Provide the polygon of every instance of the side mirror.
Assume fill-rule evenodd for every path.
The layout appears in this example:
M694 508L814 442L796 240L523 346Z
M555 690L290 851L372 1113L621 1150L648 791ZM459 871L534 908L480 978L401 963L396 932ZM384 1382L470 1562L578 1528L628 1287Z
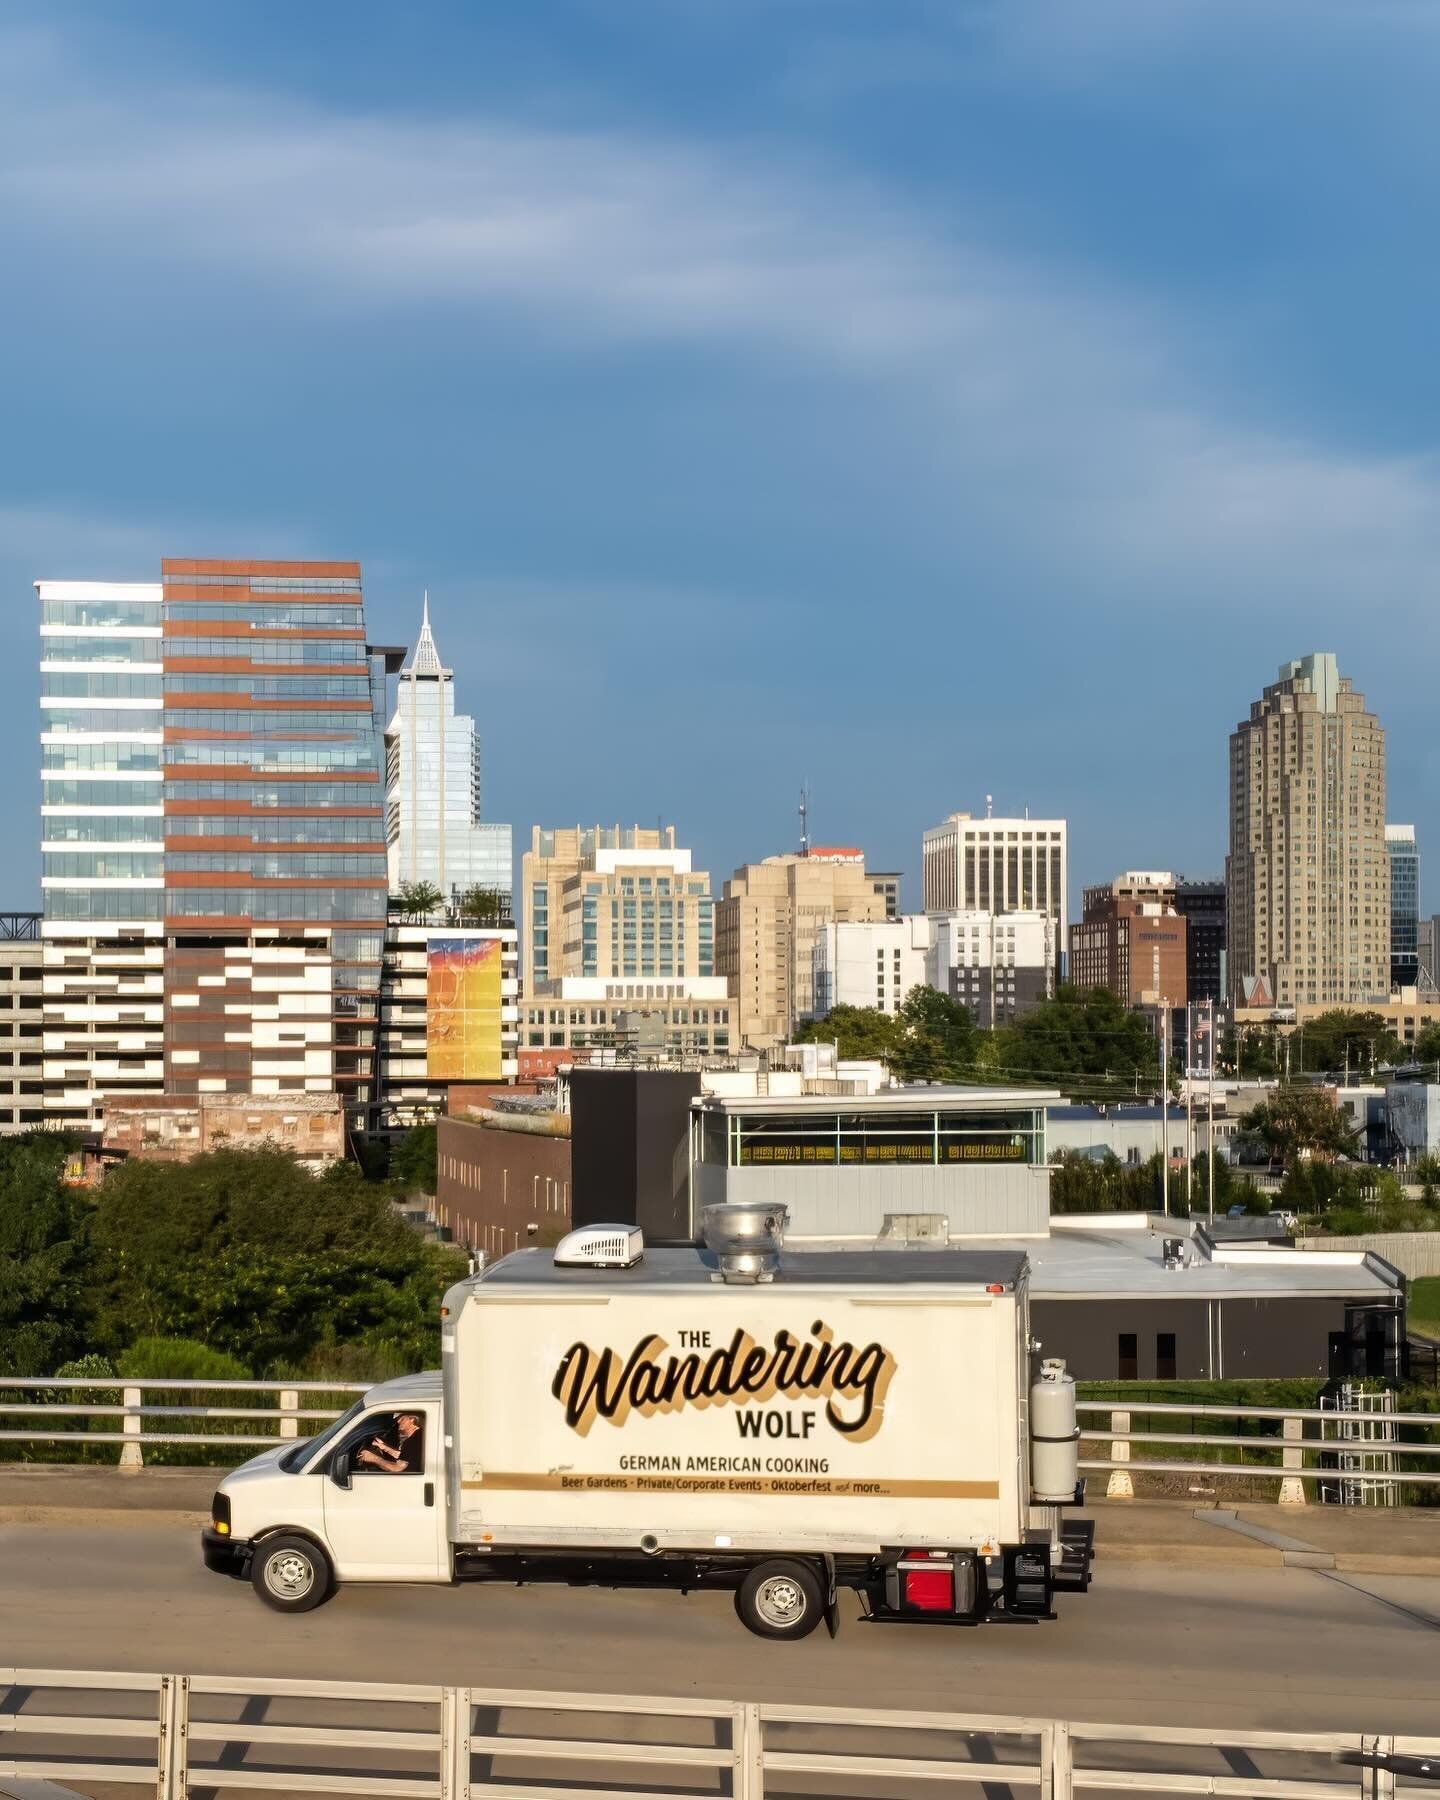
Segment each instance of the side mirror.
M338 1452L332 1460L330 1467L330 1479L337 1488L348 1490L352 1484L351 1454L348 1450Z

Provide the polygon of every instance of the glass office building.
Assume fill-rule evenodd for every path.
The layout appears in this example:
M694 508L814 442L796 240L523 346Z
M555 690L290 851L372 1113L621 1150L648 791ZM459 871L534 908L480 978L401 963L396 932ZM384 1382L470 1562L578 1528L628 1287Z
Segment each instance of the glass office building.
M164 560L159 584L41 583L46 1112L82 1125L100 1122L105 1094L341 1093L354 1124L374 1105L377 1001L387 897L382 766L386 658L367 647L359 564Z
M418 641L397 685L396 705L386 733L388 869L392 888L407 884L432 884L450 904L475 887L509 896L512 885L511 826L480 821L480 751L475 719L456 712L453 672L442 664L429 623L427 594Z
M1384 829L1390 876L1391 987L1417 986L1419 975L1419 858L1414 825L1388 823Z

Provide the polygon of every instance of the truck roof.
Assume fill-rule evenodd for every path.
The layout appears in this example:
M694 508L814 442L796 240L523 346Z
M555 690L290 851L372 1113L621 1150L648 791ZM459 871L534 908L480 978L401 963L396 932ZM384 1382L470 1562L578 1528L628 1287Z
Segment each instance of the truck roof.
M983 1292L993 1286L1012 1292L1025 1278L1029 1259L1022 1250L882 1249L867 1247L854 1249L784 1250L772 1285L846 1288L928 1285ZM534 1248L511 1252L475 1278L473 1287L536 1288L551 1290L557 1287L714 1288L723 1286L715 1253L695 1246L661 1247L647 1245L641 1261L629 1269L557 1267L551 1249ZM753 1291L748 1284L730 1284L735 1291Z

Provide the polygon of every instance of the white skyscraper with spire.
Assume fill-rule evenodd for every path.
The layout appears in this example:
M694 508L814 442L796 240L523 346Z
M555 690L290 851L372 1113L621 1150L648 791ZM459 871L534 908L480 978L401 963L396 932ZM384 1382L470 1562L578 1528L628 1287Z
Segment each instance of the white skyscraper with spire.
M412 655L399 675L395 711L386 732L387 768L387 834L391 891L406 883L432 883L448 901L474 887L498 890L508 896L512 886L511 826L480 821L480 748L474 718L456 712L452 670L443 665L431 630L426 593L421 630Z

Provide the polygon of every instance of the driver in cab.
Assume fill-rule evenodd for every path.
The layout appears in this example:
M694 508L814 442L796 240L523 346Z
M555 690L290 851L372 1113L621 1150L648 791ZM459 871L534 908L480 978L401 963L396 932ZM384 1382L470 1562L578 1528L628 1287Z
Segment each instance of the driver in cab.
M423 1437L420 1417L412 1413L400 1413L394 1422L394 1442L387 1436L377 1436L357 1454L356 1464L384 1473L395 1474L421 1473L423 1466Z

